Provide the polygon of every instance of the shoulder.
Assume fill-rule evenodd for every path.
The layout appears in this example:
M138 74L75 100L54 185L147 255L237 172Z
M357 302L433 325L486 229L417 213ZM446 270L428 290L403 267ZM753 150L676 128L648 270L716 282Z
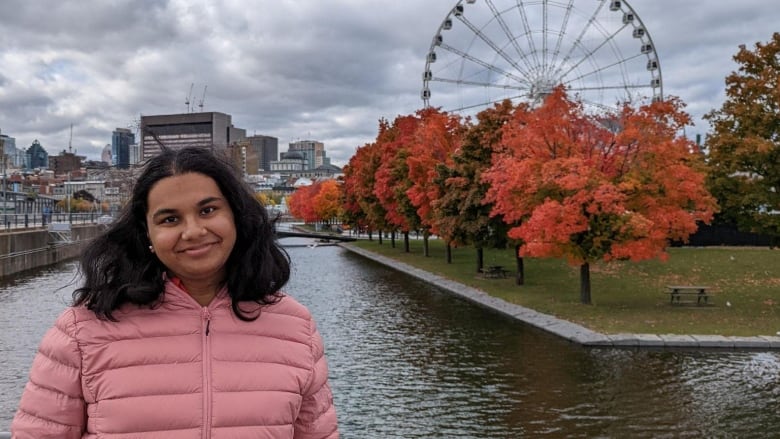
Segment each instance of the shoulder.
M313 341L316 341L317 328L311 313L305 306L292 297L286 294L281 294L279 300L272 304L264 305L260 308L257 319L247 325L237 323L237 330L246 331L255 335L261 335L304 345L311 347Z
M95 313L82 306L71 306L64 309L59 315L55 321L52 329L59 331L72 337L74 337L80 324L86 321L97 319Z
M312 316L308 308L292 297L286 294L282 294L280 300L263 308L262 312L284 315L294 318L296 318L308 321L312 320Z

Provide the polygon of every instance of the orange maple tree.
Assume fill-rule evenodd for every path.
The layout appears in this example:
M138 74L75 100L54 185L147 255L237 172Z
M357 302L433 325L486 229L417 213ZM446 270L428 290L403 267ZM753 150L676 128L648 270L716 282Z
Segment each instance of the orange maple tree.
M415 208L423 228L424 248L424 255L429 256L428 240L429 234L440 234L438 217L433 207L436 201L443 196L444 186L435 184L439 168L452 165L452 153L460 147L463 128L459 117L442 111L438 109L428 108L417 112L420 122L408 146L410 153L406 160L408 171L407 177L411 184L406 193L410 201Z
M371 240L373 230L379 231L379 242L382 242L382 231L387 229L386 212L374 193L374 189L376 180L375 175L381 161L381 150L379 145L375 143L369 143L359 147L344 169L344 187L345 213L351 226L361 229L365 227Z
M338 219L342 211L342 207L341 190L339 184L334 180L325 180L323 181L317 181L310 185L297 188L295 192L288 198L288 209L293 216L303 219L306 223L325 222L329 222L333 220Z
M314 210L320 221L331 223L331 222L338 221L342 213L342 194L341 185L334 179L323 180L315 183L319 188L316 195L313 198L312 202Z
M581 282L580 295L582 303L591 303L589 264L597 260L667 258L665 250L671 240L684 240L697 229L697 221L710 222L716 207L714 199L705 188L702 156L693 143L679 134L689 120L681 102L674 98L635 109L626 105L615 118L598 120L585 114L581 105L568 99L563 88L558 86L538 109L517 108L511 121L503 127L504 150L494 155L493 166L482 175L490 185L485 201L494 203L492 215L503 215L506 222L519 224L509 229L509 236L524 241L519 251L524 256L563 257L580 267Z
M295 217L303 220L307 223L312 223L319 220L314 208L314 204L312 201L319 188L317 185L312 184L312 185L298 187L287 199L288 209L291 215Z
M407 159L411 153L409 147L420 121L415 115L397 116L391 125L384 121L376 142L381 148L381 161L375 175L374 193L386 212L386 220L392 227L391 231L394 238L394 232L399 229L403 233L405 251L409 252L409 232L420 228L421 222L415 208L406 194L411 185L408 175Z

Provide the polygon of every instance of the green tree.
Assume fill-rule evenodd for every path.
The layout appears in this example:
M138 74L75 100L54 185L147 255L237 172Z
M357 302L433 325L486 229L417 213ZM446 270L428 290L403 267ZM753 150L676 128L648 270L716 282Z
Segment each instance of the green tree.
M711 192L718 200L721 210L717 222L735 225L741 230L769 234L776 243L780 237L780 33L775 32L768 44L756 43L753 51L742 45L733 58L739 66L738 70L726 77L726 99L721 108L705 115L714 130L705 143L709 152L709 170L708 185Z
M453 157L453 163L450 167L441 166L437 168L439 172L439 182L444 184L444 195L436 201L436 208L440 216L439 223L443 235L449 237L454 244L469 244L474 246L477 252L476 271L483 269L483 248L504 248L507 244L507 227L503 220L502 215L490 216L494 203L485 203L485 196L490 184L482 180L482 173L491 166L492 155L501 142L501 128L509 119L513 107L511 102L507 100L481 112L477 116L478 123L468 125L462 144Z

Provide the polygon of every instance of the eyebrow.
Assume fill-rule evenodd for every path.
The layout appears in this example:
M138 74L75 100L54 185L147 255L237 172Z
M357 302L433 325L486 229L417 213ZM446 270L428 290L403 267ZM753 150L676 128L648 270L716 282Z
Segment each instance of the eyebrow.
M163 208L159 209L153 213L152 218L156 218L159 216L167 215L177 213L177 210L172 208ZM207 197L198 202L197 205L198 207L202 207L208 204L212 203L216 201L224 201L224 199L220 197Z

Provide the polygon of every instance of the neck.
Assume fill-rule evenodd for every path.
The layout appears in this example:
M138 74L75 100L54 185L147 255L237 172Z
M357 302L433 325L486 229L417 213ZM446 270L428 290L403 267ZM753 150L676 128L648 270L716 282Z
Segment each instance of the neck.
M178 279L177 284L198 303L202 306L207 306L212 300L220 289L221 285L207 282L189 281Z
M213 289L205 290L202 291L198 290L194 290L187 286L185 286L185 289L190 296L197 302L202 306L207 306L212 300L216 295L217 290Z

